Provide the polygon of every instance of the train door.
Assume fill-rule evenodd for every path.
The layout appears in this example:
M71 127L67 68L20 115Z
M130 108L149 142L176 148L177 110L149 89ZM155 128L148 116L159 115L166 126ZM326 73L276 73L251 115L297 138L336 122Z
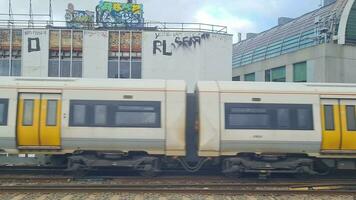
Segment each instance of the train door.
M356 100L340 100L340 106L341 110L340 111L342 132L341 139L342 137L341 145L341 149L344 150L356 150L356 114L355 110L356 104Z
M335 99L323 99L321 102L321 107L322 105L321 112L321 120L323 133L322 134L322 150L340 150L341 146L341 135L340 114L340 109L339 100Z
M61 105L61 94L43 94L21 93L19 96L18 111L17 116L17 140L19 148L44 149L59 149L61 145L60 134L60 127Z

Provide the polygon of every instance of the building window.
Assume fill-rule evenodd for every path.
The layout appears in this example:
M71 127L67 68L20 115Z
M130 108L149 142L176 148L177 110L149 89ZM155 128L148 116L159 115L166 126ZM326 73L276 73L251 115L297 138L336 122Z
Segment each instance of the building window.
M240 81L240 76L236 76L232 78L232 81Z
M293 81L296 82L307 82L307 62L299 62L301 63L297 63L293 64Z
M10 30L6 29L4 30L0 30L0 76L21 76L21 72L22 42L22 30Z
M110 31L109 34L109 50L108 55L109 53L108 66L108 78L135 79L141 79L142 75L142 42L142 32L114 31Z
M83 39L83 31L71 30L50 30L49 59L48 77L82 77L82 53L83 47L82 49Z
M283 66L281 67L275 68L266 70L265 73L265 81L268 82L286 82L286 70L285 66Z
M244 75L244 81L255 81L255 73L252 73Z
M239 103L225 103L225 125L226 129L250 129L273 130L314 130L313 119L313 114L312 105L306 104L261 104Z
M136 127L159 128L161 127L161 102L153 101L111 101L89 100L72 100L70 103L70 126L89 127L123 127L132 128Z

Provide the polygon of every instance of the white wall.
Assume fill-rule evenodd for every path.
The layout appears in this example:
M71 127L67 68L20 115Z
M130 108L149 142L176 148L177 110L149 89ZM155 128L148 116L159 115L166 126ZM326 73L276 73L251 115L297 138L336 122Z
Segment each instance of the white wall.
M22 76L33 77L48 77L48 67L49 45L49 31L42 29L23 29L22 46Z
M180 80L184 80L187 82L189 92L193 91L198 80L222 80L231 81L232 73L232 36L230 35L195 32L143 32L142 77L144 79L157 79Z
M89 31L84 31L83 44L83 78L107 78L108 64L108 31Z

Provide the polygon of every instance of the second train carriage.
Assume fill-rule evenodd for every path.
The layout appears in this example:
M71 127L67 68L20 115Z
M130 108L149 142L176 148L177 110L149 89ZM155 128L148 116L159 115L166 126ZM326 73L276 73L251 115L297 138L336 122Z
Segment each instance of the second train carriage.
M252 172L315 173L316 165L324 169L356 169L356 114L355 110L356 104L356 84L311 84L279 83L219 82L211 81L209 82L199 82L197 88L199 111L199 155L219 158L222 162L223 171L227 173Z

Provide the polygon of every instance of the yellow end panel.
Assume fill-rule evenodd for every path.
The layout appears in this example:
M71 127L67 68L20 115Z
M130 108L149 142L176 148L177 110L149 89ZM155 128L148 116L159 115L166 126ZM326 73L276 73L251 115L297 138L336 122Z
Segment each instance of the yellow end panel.
M340 117L339 110L340 112L339 105L333 105L334 119L334 130L326 130L325 121L325 114L324 105L322 105L321 108L321 120L323 133L322 142L322 150L340 150L341 144L341 134Z
M56 105L56 109L55 113L56 117L55 119L55 123L47 121L48 117L47 114L49 114L48 111L48 102L51 100L46 99L42 99L41 106L41 112L40 133L40 145L43 146L59 146L61 145L61 141L60 137L61 137L60 131L61 127L61 101L59 100L53 100ZM52 113L50 112L50 114L54 114Z
M17 116L18 114L17 125L17 137L18 145L21 146L38 146L40 145L39 140L39 133L38 135L39 129L39 124L40 104L40 99L26 99L20 98L19 101L18 107L18 111ZM24 111L25 107L24 104L25 100L33 100L33 109L32 124L30 125L24 125Z
M341 105L341 114L342 132L342 144L341 149L344 150L356 150L356 131L349 131L347 125L347 119L346 104L345 106L343 102L343 105ZM355 105L355 103L351 104L347 104L350 105Z

